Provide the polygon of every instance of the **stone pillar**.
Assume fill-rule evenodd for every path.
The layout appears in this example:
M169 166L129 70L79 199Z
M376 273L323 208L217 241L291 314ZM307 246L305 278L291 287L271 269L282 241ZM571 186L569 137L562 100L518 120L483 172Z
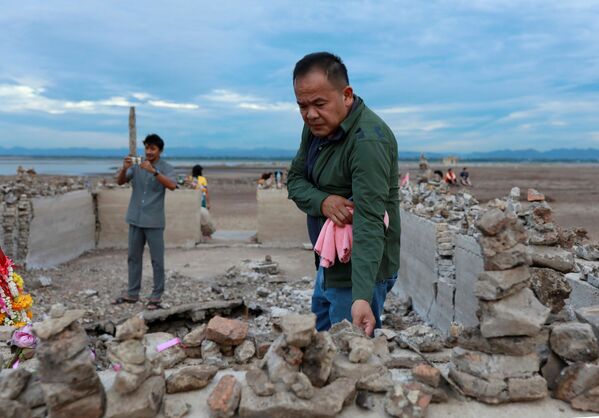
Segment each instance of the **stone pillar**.
M136 122L135 107L131 106L129 114L129 156L137 156L137 146Z
M543 328L549 314L549 309L540 303L529 288L531 259L526 244L528 237L523 225L515 215L507 213L499 207L492 207L483 214L476 225L481 233L478 238L482 251L485 270L479 276L475 288L475 294L479 300L480 326L468 329L458 338L458 347L453 349L450 376L462 389L464 393L481 401L492 404L514 401L526 401L544 398L547 394L547 382L539 373L541 359L537 353L539 348L547 345L547 332Z
M39 360L39 377L48 409L49 418L100 418L104 415L106 404L105 392L92 361L92 354L88 348L88 337L78 320L84 316L84 310L76 310L64 311L64 305L54 305L50 313L50 318L33 326L33 331L39 339L39 344L36 350L36 356Z

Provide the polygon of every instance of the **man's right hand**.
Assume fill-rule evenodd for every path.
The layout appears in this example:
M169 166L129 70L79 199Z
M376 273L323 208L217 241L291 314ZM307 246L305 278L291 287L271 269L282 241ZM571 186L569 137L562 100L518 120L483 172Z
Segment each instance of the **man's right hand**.
M132 160L130 156L128 156L124 158L123 163L123 169L126 170L130 168L133 165Z
M353 216L346 207L354 208L354 203L351 201L339 195L330 195L321 203L321 211L324 216L332 220L336 225L341 227L346 224L351 224L353 220Z

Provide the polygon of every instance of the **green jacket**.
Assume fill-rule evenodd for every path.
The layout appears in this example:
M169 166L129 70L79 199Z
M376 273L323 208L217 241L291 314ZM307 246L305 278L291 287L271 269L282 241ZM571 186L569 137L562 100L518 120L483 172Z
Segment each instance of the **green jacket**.
M347 198L352 197L355 205L353 217L353 243L351 261L345 264L337 260L334 265L324 271L325 287L352 287L352 301L363 299L371 303L376 282L381 282L395 274L399 268L400 244L400 225L398 197L398 158L397 143L390 128L356 96L357 105L340 126L345 134L338 140L324 147L316 159L313 171L314 185L306 176L306 160L313 137L307 125L303 128L301 145L290 167L287 184L289 196L304 213L319 218L320 229L326 220L321 211L322 201L332 193ZM389 227L385 230L383 219L385 210L389 216Z

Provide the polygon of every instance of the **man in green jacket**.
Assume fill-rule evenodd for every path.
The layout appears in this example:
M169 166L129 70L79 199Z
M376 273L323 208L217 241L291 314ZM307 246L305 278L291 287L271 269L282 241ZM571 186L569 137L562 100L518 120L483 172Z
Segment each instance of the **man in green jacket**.
M397 143L390 128L355 95L349 81L346 68L340 58L326 51L307 55L297 62L293 74L294 91L304 123L301 144L290 168L287 185L290 197L307 216L308 230L313 246L327 217L337 225L353 224L353 245L350 263L341 263L338 258L330 268L321 267L316 255L317 272L311 310L318 316L316 326L319 331L329 329L333 324L347 318L371 336L374 329L381 326L380 316L387 293L396 281L399 264L400 228L398 193ZM385 211L389 218L388 228L384 223Z

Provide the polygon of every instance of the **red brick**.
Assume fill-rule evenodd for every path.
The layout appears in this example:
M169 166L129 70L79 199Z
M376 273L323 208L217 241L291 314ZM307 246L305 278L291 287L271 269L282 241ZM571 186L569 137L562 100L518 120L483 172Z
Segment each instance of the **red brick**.
M206 328L206 338L222 345L238 345L246 339L248 332L248 323L238 320L232 319L228 319L218 316L214 316L209 322Z
M220 380L208 398L207 403L213 418L225 418L232 417L238 408L241 396L241 385L233 375L225 375Z
M422 363L412 368L412 375L416 380L433 387L438 387L441 381L440 371L434 367L427 365L429 364Z

